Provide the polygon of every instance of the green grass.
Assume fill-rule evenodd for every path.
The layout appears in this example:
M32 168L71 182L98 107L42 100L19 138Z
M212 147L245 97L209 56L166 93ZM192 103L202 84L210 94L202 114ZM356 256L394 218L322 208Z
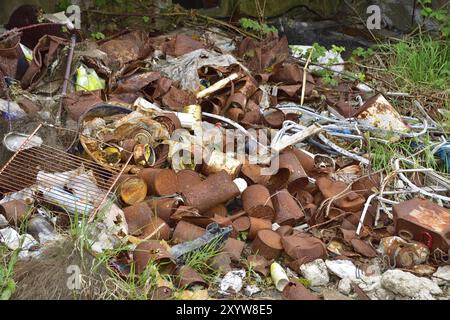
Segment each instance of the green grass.
M0 245L0 254L1 258L0 267L0 300L9 300L16 288L16 284L13 278L14 274L14 268L17 261L19 250L16 250L11 253L6 246Z
M427 168L431 168L437 171L446 172L445 163L439 161L431 152L434 147L431 143L432 141L430 135L424 135L420 140L416 138L412 139L404 139L386 144L367 139L368 143L367 148L369 154L371 158L372 169L376 171L381 170L388 172L392 172L392 159L401 157L410 159L416 164Z
M450 88L450 42L443 40L434 40L427 36L420 35L413 38L390 44L381 44L378 47L387 59L388 71L393 75L396 82L402 90L409 90L425 88L435 90L444 90Z
M185 255L185 265L189 266L200 274L206 281L210 282L214 281L218 274L218 271L214 269L210 266L210 260L221 252L221 246L220 242L223 241L219 238L218 238L208 243L200 249L191 252Z

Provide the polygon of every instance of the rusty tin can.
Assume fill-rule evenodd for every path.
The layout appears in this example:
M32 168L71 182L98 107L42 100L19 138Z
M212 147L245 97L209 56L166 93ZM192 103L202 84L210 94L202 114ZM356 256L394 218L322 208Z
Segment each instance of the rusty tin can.
M138 177L130 177L121 183L119 188L121 200L128 205L133 205L138 203L144 201L147 194L147 186L146 182L142 179Z
M151 208L147 202L143 202L127 207L123 209L123 210L128 227L129 234L134 235L138 235L143 232L143 230L147 224L151 221L152 217L155 216Z
M396 232L399 236L408 241L413 240L423 242L428 246L431 251L438 249L443 250L446 254L450 248L450 210L442 207L426 199L414 198L414 199L402 202L393 206L394 222Z
M157 240L148 240L140 243L136 248L133 253L133 259L136 265L136 269L137 273L142 273L146 268L148 263L151 261L155 262L159 266L159 270L164 273L171 273L175 270L176 266L175 260L165 247Z
M149 204L155 214L160 218L170 225L172 224L172 222L170 218L171 216L176 210L180 203L180 199L174 198L160 198L158 199L153 199L148 201Z
M261 185L257 184L250 186L242 193L242 197L243 207L250 217L253 217L265 219L272 221L274 218L275 214L270 194L268 189Z
M208 176L205 180L198 184L192 186L189 190L185 190L183 193L185 204L197 208L201 214L218 205L225 203L239 195L240 191L237 185L233 181L230 175L229 175L224 171L222 171Z
M297 282L289 282L285 287L283 290L283 297L287 300L320 300L317 296L312 293L305 287L301 283Z
M175 174L177 174L178 192L181 193L188 190L194 185L198 184L202 182L202 179L199 173L193 170L188 169L184 169L179 171Z
M202 168L202 173L207 176L211 174L219 172L223 170L225 171L234 178L238 175L242 164L240 161L231 156L227 154L217 150L213 150L209 156L204 161Z
M287 150L282 153L279 157L279 167L288 169L290 173L289 178L287 182L287 189L292 193L299 190L303 190L309 182L308 177L305 172L300 162L297 158L294 153Z
M206 229L197 226L182 220L180 221L179 221L173 233L172 239L175 241L180 243L193 240L203 235L206 231Z
M142 178L147 184L148 190L148 194L151 195L161 196L164 195L171 195L176 193L178 188L177 181L177 176L174 170L166 169L145 168L139 172L138 176Z
M429 256L430 252L429 248L423 243L415 241L407 241L399 237L395 236L390 237L382 238L380 242L379 251L386 255L389 259L390 266L400 267L405 268L410 268L416 265L426 262Z
M22 200L12 200L7 202L0 204L0 214L3 214L7 220L11 225L19 225L30 214L29 210L29 206Z
M160 218L156 216L152 216L152 217L148 223L144 226L142 233L139 237L139 238L147 240L169 240L171 235L171 230L169 226Z
M281 242L281 238L279 234L271 230L266 229L264 230L260 230L257 234L251 245L251 249L253 253L260 255L264 257L269 260L278 258L282 251L283 247Z
M225 242L224 246L223 247L223 252L225 252L229 254L232 261L239 262L241 258L243 249L244 249L245 243L236 239L230 238L228 238Z
M224 204L220 204L210 209L206 212L204 214L205 216L212 217L218 216L225 217L228 215L228 211L225 205Z
M169 134L172 134L176 129L180 129L181 127L181 123L179 119L175 113L167 112L165 112L155 117L154 120L160 123L168 130Z
M250 225L248 237L251 240L255 238L258 232L258 231L266 229L272 230L272 223L270 220L257 218L253 217L249 217L250 221Z
M282 226L283 225L287 225L294 226L298 222L304 219L304 214L302 210L298 204L296 199L289 193L287 189L283 189L276 193L273 198L275 200L273 201L275 210L275 222Z
M281 110L274 108L269 108L264 111L263 115L263 119L266 124L272 128L279 129L282 127L283 123L285 120L285 114Z
M177 277L176 278L176 282L178 287L184 289L188 289L194 286L200 286L204 288L208 288L208 283L201 277L199 273L192 268L186 265L184 265L177 269L175 273Z
M248 231L250 227L250 218L245 216L243 217L241 217L233 221L232 225L234 230L238 233Z

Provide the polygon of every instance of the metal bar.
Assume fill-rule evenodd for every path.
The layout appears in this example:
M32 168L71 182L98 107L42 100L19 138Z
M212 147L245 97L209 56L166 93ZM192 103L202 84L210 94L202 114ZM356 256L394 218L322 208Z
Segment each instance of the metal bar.
M100 208L105 202L108 196L111 192L113 188L123 173L126 167L127 167L133 156L134 155L130 155L126 162L123 166L120 172L114 180L111 185L107 192L100 203L95 209L88 219L88 223L92 222L94 219L97 213Z

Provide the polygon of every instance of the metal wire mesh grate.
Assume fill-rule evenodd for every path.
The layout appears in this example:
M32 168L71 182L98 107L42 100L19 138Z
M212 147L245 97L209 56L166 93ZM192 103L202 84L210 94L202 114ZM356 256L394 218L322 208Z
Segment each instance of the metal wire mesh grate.
M125 166L121 168L107 167L101 165L94 161L81 157L42 143L37 143L33 137L37 136L41 129L50 125L40 124L36 129L22 144L17 151L3 167L0 171L0 194L5 195L15 192L24 191L26 195L39 202L58 206L71 213L89 214L91 221L100 207L104 204L123 171ZM65 129L54 127L58 131Z

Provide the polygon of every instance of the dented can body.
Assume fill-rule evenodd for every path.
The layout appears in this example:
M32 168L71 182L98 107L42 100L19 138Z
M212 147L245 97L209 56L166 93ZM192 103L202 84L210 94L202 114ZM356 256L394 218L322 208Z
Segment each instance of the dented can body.
M154 195L158 196L167 195L171 195L176 193L178 188L177 180L177 176L174 171L169 169L165 169L145 168L139 172L138 176L142 178L147 184L148 190L148 195Z
M429 247L431 251L438 249L443 250L446 254L450 248L450 210L442 207L428 200L416 198L395 205L393 206L394 222L396 234L406 240L413 240L423 242Z
M201 214L212 208L220 204L225 203L239 195L240 191L229 175L224 171L222 171L208 176L205 180L198 184L193 185L189 190L184 190L183 195L186 205L194 207L198 209Z
M250 186L243 192L242 197L243 207L245 211L251 217L266 219L272 221L275 214L270 194L268 189L261 185L256 184L251 186Z

